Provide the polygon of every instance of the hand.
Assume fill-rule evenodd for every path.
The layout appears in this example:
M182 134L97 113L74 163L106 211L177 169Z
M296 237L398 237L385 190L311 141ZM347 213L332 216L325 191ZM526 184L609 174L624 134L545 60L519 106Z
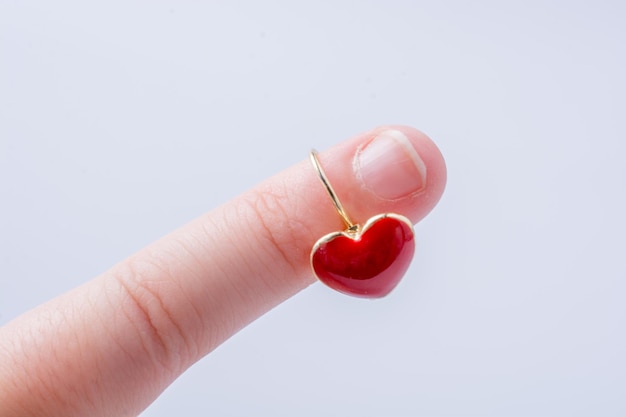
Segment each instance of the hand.
M244 326L314 281L309 264L309 253L316 240L329 232L342 229L342 223L307 159L158 241L86 284L23 315L0 329L0 416L117 416L136 415L147 406L182 372ZM408 127L384 127L358 136L320 154L319 158L337 193L354 219L365 219L377 213L394 212L402 214L417 222L433 208L442 194L446 177L444 162L436 146L422 133Z

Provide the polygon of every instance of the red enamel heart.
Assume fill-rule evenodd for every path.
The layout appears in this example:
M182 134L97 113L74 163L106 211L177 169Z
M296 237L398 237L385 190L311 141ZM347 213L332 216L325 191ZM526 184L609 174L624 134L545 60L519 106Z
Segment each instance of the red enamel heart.
M377 298L385 296L397 285L408 268L414 252L415 246L412 224L407 218L394 214L383 214L370 218L359 232L336 232L323 237L314 246L311 255L311 263L316 276L328 286L340 292L359 297L370 298Z

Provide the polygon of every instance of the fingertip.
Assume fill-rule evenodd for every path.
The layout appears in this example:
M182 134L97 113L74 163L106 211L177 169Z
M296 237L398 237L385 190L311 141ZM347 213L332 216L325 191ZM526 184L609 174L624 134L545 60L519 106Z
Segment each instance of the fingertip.
M329 176L347 207L360 220L365 220L376 213L385 212L396 212L409 218L415 223L427 215L435 206L443 194L447 178L444 158L435 143L424 133L414 127L399 125L386 125L375 128L331 149L323 155Z
M407 126L394 126L394 128L404 133L411 142L414 148L421 158L424 163L426 172L426 183L422 191L413 195L409 202L411 208L408 215L415 223L423 218L437 205L443 194L446 186L447 178L447 169L444 157L436 143L425 133L413 127Z

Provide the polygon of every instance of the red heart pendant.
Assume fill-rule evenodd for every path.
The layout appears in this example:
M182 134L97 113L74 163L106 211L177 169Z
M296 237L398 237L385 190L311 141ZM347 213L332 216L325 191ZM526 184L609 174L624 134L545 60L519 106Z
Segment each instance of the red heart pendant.
M408 268L414 252L415 244L412 223L403 216L387 213L370 218L363 227L355 231L335 232L320 238L311 251L311 265L317 277L328 286L340 292L359 297L370 298L377 298L385 296L397 285Z

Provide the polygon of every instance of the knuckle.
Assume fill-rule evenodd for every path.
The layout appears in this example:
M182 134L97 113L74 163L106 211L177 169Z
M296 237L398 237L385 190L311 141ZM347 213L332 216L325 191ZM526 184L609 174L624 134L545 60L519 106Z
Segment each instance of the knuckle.
M139 261L131 258L121 265L113 275L115 281L123 293L124 301L121 307L122 312L129 323L133 328L139 348L138 354L148 358L153 362L173 372L181 370L192 349L192 345L186 337L182 327L172 312L165 297L169 280L162 276L168 272L161 270L157 263L144 260ZM127 350L133 356L136 351L133 347ZM120 340L121 345L129 343L125 340Z
M303 245L309 232L308 227L300 220L292 198L290 198L288 191L283 188L275 188L270 190L252 191L244 199L244 205L241 209L246 211L250 229L255 231L254 235L256 239L257 246L263 250L263 254L269 267L274 270L278 267L288 273L297 274L304 264L302 261L306 259L308 248Z

